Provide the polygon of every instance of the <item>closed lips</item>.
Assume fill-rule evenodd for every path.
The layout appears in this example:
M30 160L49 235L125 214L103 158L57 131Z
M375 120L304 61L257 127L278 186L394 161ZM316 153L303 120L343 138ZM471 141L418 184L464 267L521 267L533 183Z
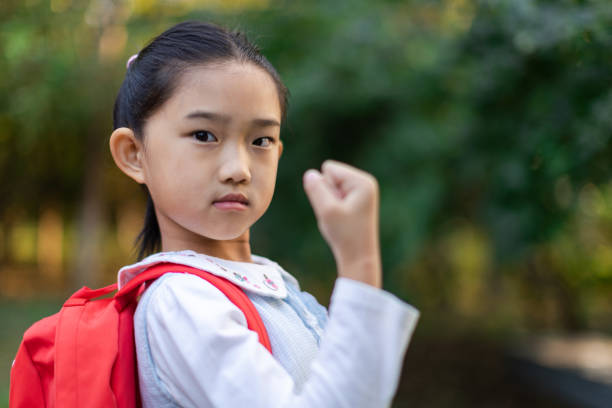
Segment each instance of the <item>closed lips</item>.
M221 202L237 202L242 203L246 205L250 204L248 200L244 195L240 194L228 194L214 201L214 203Z

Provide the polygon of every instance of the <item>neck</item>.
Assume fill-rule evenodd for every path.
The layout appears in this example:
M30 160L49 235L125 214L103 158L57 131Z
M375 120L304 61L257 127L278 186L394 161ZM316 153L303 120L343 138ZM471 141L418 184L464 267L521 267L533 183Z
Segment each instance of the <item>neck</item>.
M246 262L252 262L251 255L251 251L248 228L242 235L234 239L228 240L216 240L201 236L197 236L196 240L172 239L162 239L162 251L169 251L192 250L196 252L216 257L233 261Z

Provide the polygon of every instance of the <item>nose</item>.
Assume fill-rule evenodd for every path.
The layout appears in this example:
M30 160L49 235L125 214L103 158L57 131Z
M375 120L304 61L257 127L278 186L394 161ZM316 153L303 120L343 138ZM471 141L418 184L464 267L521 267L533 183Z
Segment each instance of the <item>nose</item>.
M219 177L221 182L235 184L245 184L250 182L251 178L248 153L244 147L239 144L232 146L228 145L224 150L224 154L220 156L221 161L219 171Z

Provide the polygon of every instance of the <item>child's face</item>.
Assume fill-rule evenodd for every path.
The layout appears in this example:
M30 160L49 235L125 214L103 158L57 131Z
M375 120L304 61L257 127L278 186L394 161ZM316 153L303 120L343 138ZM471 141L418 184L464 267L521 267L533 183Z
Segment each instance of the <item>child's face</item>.
M282 150L280 135L281 112L277 90L272 78L263 69L248 63L229 62L221 64L191 68L183 74L171 98L147 120L144 128L143 175L156 207L164 247L169 240L186 245L200 239L228 240L240 237L261 217L270 204L274 190L278 163ZM242 194L249 200L247 205L216 202L227 194Z

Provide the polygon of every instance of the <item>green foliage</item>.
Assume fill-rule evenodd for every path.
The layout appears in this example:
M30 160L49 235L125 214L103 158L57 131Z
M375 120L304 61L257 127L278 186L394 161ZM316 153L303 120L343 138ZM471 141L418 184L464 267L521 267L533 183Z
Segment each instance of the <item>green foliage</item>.
M424 245L436 239L450 219L463 218L485 230L492 242L496 265L531 256L534 246L552 239L576 210L577 194L588 182L598 184L608 180L609 172L612 95L609 88L612 71L609 58L611 8L606 2L448 1L433 5L429 2L396 3L357 6L345 9L341 20L329 20L329 14L306 13L297 18L283 10L267 14L266 20L279 22L263 35L265 49L280 50L290 41L293 60L281 69L294 95L286 134L287 152L279 184L278 202L303 202L302 192L295 185L302 171L328 157L345 160L373 172L381 181L383 246L388 270L415 261ZM288 214L279 214L287 228L275 234L284 234L289 245L313 239L312 220L305 205ZM286 40L294 33L281 35L276 46L274 31L286 18L292 18L291 27L305 39ZM301 27L316 25L321 29L309 32ZM277 251L280 257L289 250L281 245ZM387 280L392 286L395 279L391 273Z
M429 299L440 299L436 307L452 310L456 292L445 271L454 264L453 254L474 250L487 253L473 256L487 260L482 277L506 274L538 288L528 266L538 264L542 253L560 248L583 248L574 235L582 190L602 187L610 179L611 85L612 8L607 1L482 0L396 1L272 2L269 7L223 8L196 8L195 3L179 2L174 10L164 2L84 2L82 8L68 1L62 12L49 11L48 2L5 3L0 32L0 91L4 97L0 99L0 214L19 206L34 216L44 202L60 202L68 215L77 207L86 180L91 151L104 151L104 164L96 168L105 172L104 203L113 215L126 201L126 180L112 168L105 144L111 129L111 105L125 70L123 62L150 38L174 22L189 18L211 20L246 30L278 69L291 91L289 116L283 131L285 150L279 169L276 197L267 215L254 227L253 250L279 260L284 266L313 281L333 278L333 260L317 230L315 220L300 184L303 172L329 158L345 161L374 173L381 185L381 230L386 286L396 293L427 305ZM606 274L597 275L554 257L542 266L555 282L561 282L577 300L611 282ZM477 237L478 245L459 239L446 239L446 235ZM579 257L589 257L585 246ZM587 285L581 276L591 276Z

